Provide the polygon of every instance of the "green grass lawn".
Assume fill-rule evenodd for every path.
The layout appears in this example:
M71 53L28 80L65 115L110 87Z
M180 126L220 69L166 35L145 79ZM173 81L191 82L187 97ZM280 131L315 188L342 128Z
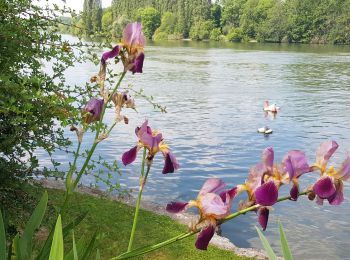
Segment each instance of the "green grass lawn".
M107 198L98 198L90 195L82 194L74 194L71 201L70 206L63 218L63 225L68 223L81 214L87 211L87 216L79 226L74 229L75 236L77 241L82 238L87 240L92 237L96 230L99 235L97 246L100 251L102 259L108 259L117 255L123 252L127 249L129 236L133 219L134 208L119 202L111 200ZM27 184L15 185L11 184L6 186L0 186L0 205L5 211L9 226L8 232L13 237L17 231L21 231L45 189L39 186L32 186ZM145 210L141 210L134 244L134 248L153 244L172 237L187 231L187 227L177 223L167 216L161 216ZM209 246L207 251L202 251L198 250L194 247L195 239L195 235L181 241L167 246L159 250L147 254L137 259L249 259L237 256L231 252L219 249L214 246ZM62 204L64 192L60 190L47 189L49 196L49 205L41 228L36 237L36 241L35 248L39 248L45 238L49 228L56 220L57 216L55 206ZM66 241L65 253L69 252L71 245L71 241Z

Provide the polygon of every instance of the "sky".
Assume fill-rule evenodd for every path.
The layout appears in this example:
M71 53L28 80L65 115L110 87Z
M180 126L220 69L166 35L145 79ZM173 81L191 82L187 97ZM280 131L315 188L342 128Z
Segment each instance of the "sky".
M61 0L37 0L33 2L36 3L37 3L41 6L45 6L47 3L52 4L56 4L60 6L61 7L64 5L73 9L77 11L82 11L83 7L84 0L68 0L64 1L67 3L63 3L65 2ZM102 6L103 8L108 7L111 5L112 0L102 0Z

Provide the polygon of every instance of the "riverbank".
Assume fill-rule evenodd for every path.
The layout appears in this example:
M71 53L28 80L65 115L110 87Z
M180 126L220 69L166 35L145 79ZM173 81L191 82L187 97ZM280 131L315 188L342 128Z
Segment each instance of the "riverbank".
M123 199L109 195L99 190L84 187L80 187L72 199L70 207L63 219L70 220L83 213L88 212L87 217L75 230L75 236L89 238L97 230L101 235L97 244L104 260L117 255L127 248L127 242L132 222L134 199ZM49 205L42 226L36 235L35 248L40 248L48 233L48 228L55 220L51 215L56 215L54 207L62 201L64 193L62 190L63 184L57 181L40 180L40 184L36 183L32 185L24 184L0 187L0 201L9 221L10 237L14 236L16 232L20 232L44 190L49 192ZM194 246L195 238L194 236L146 255L142 259L188 259L188 255L193 259L242 259L263 258L264 254L258 250L237 248L228 239L215 235L207 251L196 250ZM135 243L135 247L143 246L158 242L176 235L187 230L186 224L191 220L192 216L185 214L168 215L162 207L145 201L142 207Z

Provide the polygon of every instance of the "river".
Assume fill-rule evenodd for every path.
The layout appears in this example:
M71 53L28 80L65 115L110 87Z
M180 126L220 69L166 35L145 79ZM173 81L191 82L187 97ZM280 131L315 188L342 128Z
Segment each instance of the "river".
M244 183L250 167L259 162L262 150L270 145L274 148L276 162L280 161L287 150L298 149L305 151L311 164L315 159L315 150L322 140L335 139L340 147L330 162L338 166L350 150L350 46L260 44L221 44L201 42L167 42L162 44L149 43L145 50L146 56L143 74L128 74L123 87L130 81L136 89L143 88L147 94L154 95L155 101L167 107L168 114L157 112L144 100L136 99L138 113L124 109L130 120L129 125L117 125L111 136L98 147L97 153L109 161L120 160L122 153L136 144L135 128L148 118L150 126L160 130L179 161L182 169L172 174L162 175L163 157L158 155L151 171L144 195L145 199L166 205L168 201L194 199L205 180L211 177L221 178L230 186ZM319 205L301 197L298 202L287 201L273 206L266 234L276 251L280 247L277 225L279 219L283 224L295 259L349 259L350 234L350 190L348 182L345 186L345 201L341 206ZM258 225L256 213L251 213L224 224L221 233L239 247L262 247L254 227ZM86 63L67 70L68 83L82 85L99 70L94 64ZM139 158L133 165L121 167L122 175L114 174L113 179L125 187L137 190L140 162ZM262 105L264 100L270 100L282 107L275 120L263 114ZM53 158L63 162L62 168L67 169L69 160L66 153L57 152ZM306 174L302 179L303 187L313 183L319 174ZM273 129L273 134L266 136L257 133L257 129L266 125ZM50 166L45 154L38 153L42 166ZM95 179L85 175L84 184L92 183ZM233 210L240 199L245 199L244 194L234 201ZM112 120L113 112L108 110L107 120ZM92 142L92 136L87 133L86 142ZM282 188L281 194L289 191Z

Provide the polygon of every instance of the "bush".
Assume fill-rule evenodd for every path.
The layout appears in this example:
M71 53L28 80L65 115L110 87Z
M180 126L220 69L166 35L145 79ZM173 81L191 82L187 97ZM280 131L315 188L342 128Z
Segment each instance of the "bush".
M229 33L228 33L226 37L227 41L234 42L240 42L242 39L243 38L241 29L239 28L235 28L231 29Z
M156 30L155 34L153 36L153 40L156 41L168 40L168 34L165 32L161 32L157 30Z
M202 20L197 20L193 25L191 28L190 33L190 38L194 40L206 40L210 38L210 34L214 27L214 25L213 21L209 20L208 21Z
M221 32L220 28L215 28L211 31L210 36L210 40L219 41L220 41Z

